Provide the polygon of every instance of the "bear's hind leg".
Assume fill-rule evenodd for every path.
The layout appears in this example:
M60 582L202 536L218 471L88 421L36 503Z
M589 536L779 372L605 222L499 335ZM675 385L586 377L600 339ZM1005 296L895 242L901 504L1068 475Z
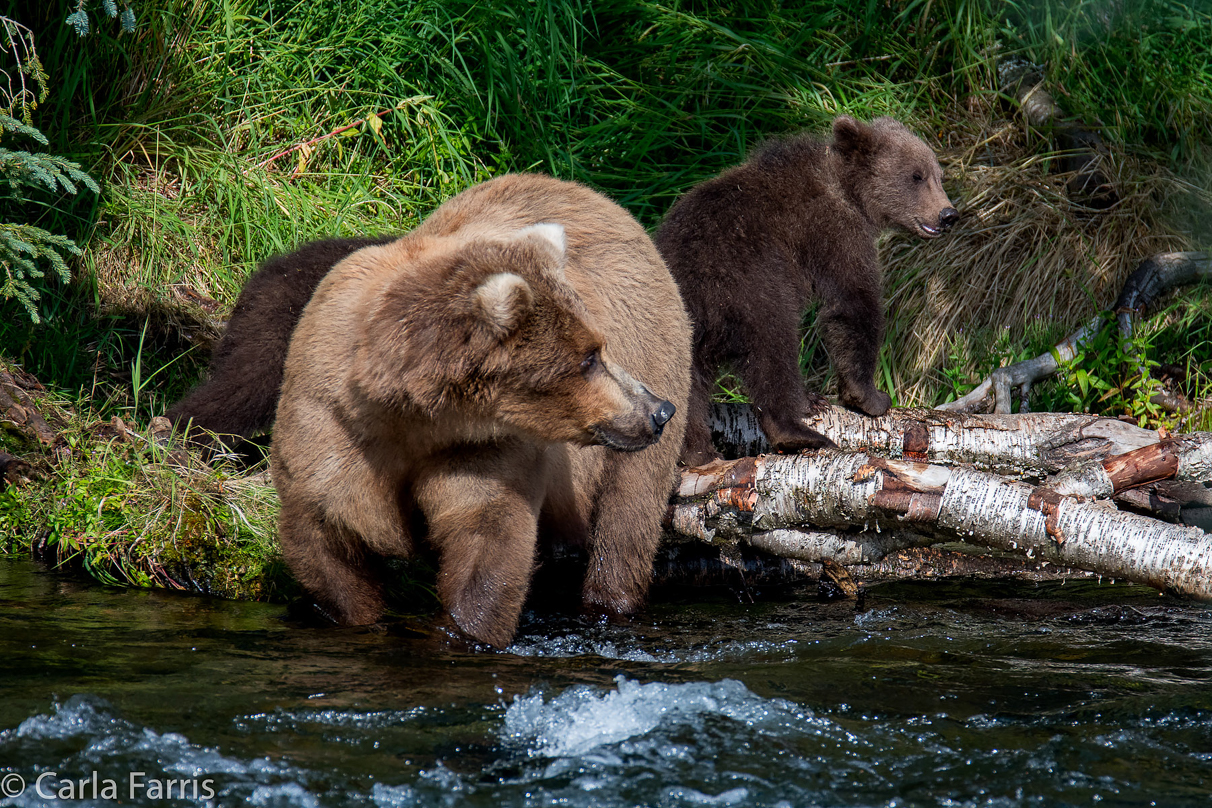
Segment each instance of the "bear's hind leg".
M798 328L793 320L769 329L771 337L768 345L755 346L738 364L738 372L744 381L760 424L771 444L776 450L789 452L836 446L829 438L807 426L802 420L827 404L822 396L806 391L799 365L798 346ZM762 333L755 330L749 333Z
M299 582L337 622L343 625L366 625L376 622L384 611L381 582L371 563L380 557L363 549L357 537L328 524L310 508L290 502L288 497L283 497L279 526L280 541L285 559Z

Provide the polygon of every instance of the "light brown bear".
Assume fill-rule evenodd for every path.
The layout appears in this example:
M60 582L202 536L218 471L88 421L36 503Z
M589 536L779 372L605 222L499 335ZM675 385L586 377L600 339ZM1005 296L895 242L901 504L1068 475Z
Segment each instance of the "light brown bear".
M694 365L683 462L697 466L716 457L709 424L710 392L721 364L730 363L745 384L765 434L776 449L791 451L833 445L829 439L807 426L803 420L825 403L821 395L806 391L798 362L802 314L813 298L822 303L816 319L838 380L838 393L842 404L873 416L884 415L892 400L876 387L874 376L884 333L882 286L876 243L880 231L895 226L926 239L938 236L960 218L943 189L941 170L932 149L897 120L881 117L867 124L844 115L835 119L831 142L804 135L767 143L743 164L689 190L670 210L655 235L656 244L678 284L694 327Z
M383 557L409 557L423 540L438 553L437 595L459 629L476 640L504 647L513 637L535 564L536 540L584 546L589 558L582 603L591 611L625 616L643 605L681 444L690 368L690 326L673 280L644 230L624 209L583 186L538 175L507 175L477 186L448 201L410 234L388 245L364 248L337 264L318 286L291 339L274 432L271 473L281 498L280 539L287 562L303 586L342 624L368 624L381 617Z

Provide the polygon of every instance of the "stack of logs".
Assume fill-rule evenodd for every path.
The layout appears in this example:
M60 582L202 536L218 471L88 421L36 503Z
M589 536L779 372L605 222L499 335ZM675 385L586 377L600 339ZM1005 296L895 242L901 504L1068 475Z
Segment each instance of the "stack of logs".
M813 428L829 436L841 449L801 455L764 455L760 430L747 406L717 405L716 444L749 456L684 471L668 514L667 527L676 536L724 545L743 543L780 556L809 561L831 560L844 565L872 563L897 550L957 541L1212 601L1212 538L1201 529L1118 508L1114 502L1149 514L1151 501L1167 499L1161 492L1139 493L1151 486L1186 486L1200 496L1212 486L1212 433L1171 437L1108 418L1078 414L979 415L902 408L876 420L835 408L809 419Z

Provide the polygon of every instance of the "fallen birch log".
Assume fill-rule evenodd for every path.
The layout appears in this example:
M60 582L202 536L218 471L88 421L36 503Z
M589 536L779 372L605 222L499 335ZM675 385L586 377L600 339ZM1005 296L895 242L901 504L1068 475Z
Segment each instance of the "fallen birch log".
M760 590L790 585L800 586L811 581L820 581L826 561L820 558L803 559L749 549L744 542L712 546L688 539L664 541L655 559L652 587L688 587L699 590L705 587L726 587L735 593L752 597ZM955 577L1013 579L1036 582L1066 580L1097 577L1093 573L1055 565L1045 560L1031 559L995 552L981 553L929 546L896 550L879 559L846 566L844 570L851 578L864 582Z
M1045 477L1078 462L1100 460L1158 443L1158 433L1114 419L1086 414L1038 413L991 415L900 407L877 419L838 407L830 407L804 420L805 424L830 438L844 451L868 451L882 456L934 462L971 464L985 470L1022 477ZM749 404L714 404L712 419L712 436L715 446L729 457L755 456L769 452L770 447Z
M675 533L711 542L742 536L751 544L783 554L814 549L843 565L881 557L894 549L933 542L960 540L1212 601L1212 538L1202 531L1116 510L1109 502L1090 503L983 471L877 457L861 452L825 451L815 455L770 455L716 463L684 472L670 509L668 525ZM1194 439L1184 455L1189 472L1206 480L1211 471L1208 436Z
M1109 498L1130 489L1165 480L1181 482L1206 482L1212 479L1212 433L1194 433L1165 439L1154 444L1100 461L1091 461L1067 469L1047 481L1045 488L1059 495L1085 500Z

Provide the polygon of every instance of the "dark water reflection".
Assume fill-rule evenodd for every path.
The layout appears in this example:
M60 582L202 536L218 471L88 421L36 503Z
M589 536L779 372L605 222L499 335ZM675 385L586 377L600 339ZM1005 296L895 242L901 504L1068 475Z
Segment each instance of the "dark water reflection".
M657 602L632 626L592 626L571 619L531 618L509 653L469 652L395 634L303 628L285 621L280 607L100 587L44 573L24 562L0 560L0 775L19 774L31 787L0 805L114 804L82 787L69 802L42 799L31 786L40 772L55 771L42 790L59 789L60 778L112 778L124 803L245 805L896 806L1210 805L1212 797L1212 609L1123 585L917 582L871 588L866 611L787 598L747 605L717 598ZM132 770L149 780L209 781L211 791L159 800L127 788Z

